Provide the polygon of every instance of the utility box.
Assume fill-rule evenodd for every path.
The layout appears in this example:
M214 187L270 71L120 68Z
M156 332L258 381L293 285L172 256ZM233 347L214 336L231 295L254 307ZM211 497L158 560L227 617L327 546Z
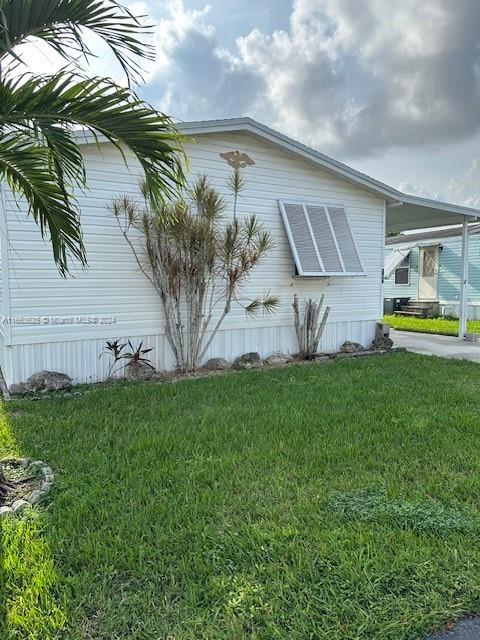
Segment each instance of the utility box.
M397 298L384 298L384 315L393 315L395 311L400 311L402 306L407 306L409 302L410 298L408 297L399 297Z
M407 306L409 304L410 298L411 297L401 297L399 298L393 298L393 311L400 311L403 306Z
M393 315L394 311L394 299L392 298L384 298L384 315Z
M380 338L388 338L390 335L390 327L389 323L377 322L376 326L375 335L375 339Z

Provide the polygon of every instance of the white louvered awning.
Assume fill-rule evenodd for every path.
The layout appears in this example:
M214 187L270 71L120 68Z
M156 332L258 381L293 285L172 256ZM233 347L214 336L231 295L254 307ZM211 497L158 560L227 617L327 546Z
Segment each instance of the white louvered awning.
M279 201L280 208L291 248L299 275L304 276L327 276L364 275L365 271L343 206L327 206Z
M396 249L391 252L385 259L384 270L384 277L388 279L395 270L409 255L411 251L411 247L408 248Z

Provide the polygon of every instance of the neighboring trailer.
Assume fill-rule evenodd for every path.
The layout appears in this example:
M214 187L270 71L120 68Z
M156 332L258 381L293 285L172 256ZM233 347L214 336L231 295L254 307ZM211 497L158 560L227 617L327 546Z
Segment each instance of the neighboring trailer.
M458 317L462 260L461 255L462 251L461 228L453 228L397 235L386 240L385 259L385 268L395 252L403 252L404 258L391 273L385 271L384 298L409 298L413 300L425 299L425 289L422 284L423 272L422 255L429 250L433 260L434 277L428 299L438 302L439 313ZM468 318L473 319L480 319L480 225L474 224L469 227L469 266L468 289Z

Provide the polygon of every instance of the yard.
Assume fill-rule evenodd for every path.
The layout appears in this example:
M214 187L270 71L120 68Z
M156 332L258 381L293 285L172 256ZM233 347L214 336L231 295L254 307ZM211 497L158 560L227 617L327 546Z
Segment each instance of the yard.
M458 319L440 318L420 318L389 315L384 316L384 322L388 323L392 328L405 331L446 335L458 335L459 326L458 325ZM467 322L467 331L474 333L480 333L480 320L473 320Z
M480 611L480 426L479 365L397 353L387 356L260 371L175 383L145 383L96 388L82 397L35 402L24 400L8 404L0 428L0 455L20 454L49 461L56 473L56 484L45 505L22 520L2 520L0 631L1 640L86 640L313 639L421 640L433 626L470 611Z

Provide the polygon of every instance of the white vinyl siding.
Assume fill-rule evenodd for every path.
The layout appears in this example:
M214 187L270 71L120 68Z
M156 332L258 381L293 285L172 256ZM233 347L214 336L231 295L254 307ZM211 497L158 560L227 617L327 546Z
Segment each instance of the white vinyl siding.
M358 250L343 207L335 207L293 203L280 201L279 204L288 237L299 275L304 276L341 276L364 275L364 269L358 254Z
M374 336L375 323L381 316L380 293L383 253L384 200L303 160L294 157L248 134L230 133L197 136L195 144L187 144L191 175L207 174L227 201L231 202L227 181L231 169L219 154L236 149L246 153L257 163L244 171L246 186L238 201L237 216L255 214L273 237L274 245L241 292L242 303L270 292L279 297L280 303L274 314L247 318L240 304L234 306L209 350L208 357L221 356L232 359L244 352L254 350L265 356L275 351L295 352L297 348L293 325L292 300L295 292L301 300L325 295L325 302L332 308L320 348L323 352L335 350L347 339L367 345ZM108 367L108 360L98 357L106 338L131 338L135 344L143 339L145 347L155 346L151 360L160 370L173 368L173 358L164 334L160 301L152 286L141 273L112 216L108 214L106 206L114 196L121 194L137 195L139 171L133 163L131 172L126 168L119 153L109 145L87 145L83 150L87 167L88 189L77 191L88 261L88 269L73 268L73 276L63 280L54 266L48 242L43 242L33 221L9 197L8 220L11 315L39 317L40 325L12 325L14 372L9 382L18 381L43 368L64 371L78 381L102 380ZM343 205L365 267L366 277L295 278L293 258L277 201L290 199L317 207ZM114 318L113 324L43 324L42 319L66 315Z

